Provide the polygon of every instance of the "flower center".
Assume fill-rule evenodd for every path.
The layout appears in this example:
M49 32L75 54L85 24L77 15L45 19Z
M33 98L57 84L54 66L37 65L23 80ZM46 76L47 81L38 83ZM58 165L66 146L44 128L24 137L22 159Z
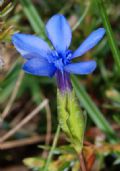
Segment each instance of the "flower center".
M70 59L72 55L72 51L70 50L68 50L64 53L59 53L55 51L52 52L52 60L48 62L53 63L54 63L54 64L58 70L61 70L59 71L63 72L64 66L70 63L72 61Z
M57 69L56 73L56 77L59 90L63 93L67 91L71 91L72 89L71 80L70 82L70 77L69 72L68 74L65 70L64 72L64 66L72 62L71 61L72 51L70 50L68 50L64 53L59 53L56 51L52 51L52 54L50 59L49 62L54 64Z

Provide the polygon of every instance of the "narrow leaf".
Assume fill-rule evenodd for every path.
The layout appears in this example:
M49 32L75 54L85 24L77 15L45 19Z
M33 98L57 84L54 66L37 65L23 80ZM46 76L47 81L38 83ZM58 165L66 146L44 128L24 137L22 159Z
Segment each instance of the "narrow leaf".
M112 51L115 62L118 69L120 70L120 54L119 50L117 46L117 44L115 40L113 32L111 26L110 22L107 15L106 8L105 8L103 0L96 0L98 7L99 8L103 23L107 33L108 40L111 50Z

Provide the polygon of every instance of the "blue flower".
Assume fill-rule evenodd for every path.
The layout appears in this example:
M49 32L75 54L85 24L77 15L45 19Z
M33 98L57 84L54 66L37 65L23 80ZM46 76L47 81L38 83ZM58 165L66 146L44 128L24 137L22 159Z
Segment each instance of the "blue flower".
M63 15L59 14L55 15L47 22L46 27L46 33L48 38L51 42L53 46L52 50L47 43L42 39L36 36L27 34L15 33L12 37L12 41L14 45L18 51L26 60L26 61L23 66L23 70L28 73L31 74L41 76L48 76L52 77L52 76L56 75L59 89L66 89L67 86L70 90L71 88L70 84L69 75L70 73L83 75L84 74L88 74L94 71L96 67L96 62L93 60L83 62L73 63L72 64L72 59L79 57L83 55L88 51L91 49L101 40L105 33L105 29L104 28L100 28L92 32L82 44L73 52L73 51L69 49L70 43L71 43L72 35L71 29L67 21Z

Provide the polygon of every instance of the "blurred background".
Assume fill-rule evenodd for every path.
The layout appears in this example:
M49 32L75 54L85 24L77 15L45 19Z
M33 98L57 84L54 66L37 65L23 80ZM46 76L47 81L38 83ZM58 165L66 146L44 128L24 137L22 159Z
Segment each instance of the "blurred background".
M57 13L61 13L65 15L69 22L73 30L73 36L71 49L76 49L85 38L94 30L99 27L103 26L101 12L96 0L59 0L61 1L51 0L0 0L0 171L21 171L38 170L41 166L49 151L49 145L51 145L58 122L57 119L56 96L56 83L55 78L39 77L26 74L21 70L23 60L12 45L11 40L11 35L14 33L19 31L24 33L35 34L46 39L44 29L44 25L51 16ZM85 136L85 158L90 171L116 171L120 170L120 146L119 142L120 130L120 74L113 54L106 35L104 38L94 49L87 53L81 58L77 58L76 60L82 60L95 59L97 62L97 69L92 75L84 76L79 76L73 78L73 82L82 108L85 114L87 114L87 122ZM77 171L77 160L72 152L68 148L68 143L64 134L61 132L56 151L54 160L51 164L51 171L59 171L68 170ZM119 0L104 0L104 4L114 35L117 47L120 48L120 4ZM44 107L40 107L42 103ZM66 147L61 149L61 146ZM70 164L74 161L75 164Z

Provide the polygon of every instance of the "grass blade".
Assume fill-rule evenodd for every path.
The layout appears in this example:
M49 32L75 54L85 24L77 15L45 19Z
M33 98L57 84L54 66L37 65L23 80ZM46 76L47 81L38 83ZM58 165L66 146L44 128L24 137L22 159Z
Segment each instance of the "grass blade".
M115 40L114 35L112 30L111 25L108 18L106 10L104 4L103 0L96 0L98 7L99 8L103 23L107 33L108 41L110 45L110 47L112 51L115 62L118 69L120 70L120 53Z
M37 11L32 3L32 1L30 0L20 0L20 2L27 17L33 29L36 33L42 37L43 37L45 36L44 29L45 31L44 26L44 22L43 24L42 20L39 15Z

